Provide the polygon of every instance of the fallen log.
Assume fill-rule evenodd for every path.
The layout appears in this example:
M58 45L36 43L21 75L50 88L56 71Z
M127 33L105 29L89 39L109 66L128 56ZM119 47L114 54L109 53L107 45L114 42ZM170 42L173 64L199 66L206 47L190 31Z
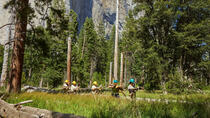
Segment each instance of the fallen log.
M57 112L53 112L48 110L35 108L26 106L22 108L21 107L21 111L33 114L38 114L40 117L45 118L86 118L81 116L76 116L72 114L65 114Z
M70 90L63 90L65 89L55 90L42 88L30 86L25 86L20 90L24 92L30 92L28 93L35 92L39 92L52 93L56 93L54 94L59 93L75 93ZM91 89L89 88L79 88L79 90L75 92L78 93L90 93L91 91ZM107 88L103 88L102 87L101 92L111 91L111 89Z
M13 105L15 104L10 104L0 99L0 118L85 118L81 116L77 116L72 114L65 114L57 112L55 112L43 109L35 108L26 106L22 106L19 104L23 104L31 102L32 101L26 101ZM17 107L18 105L18 109Z
M37 87L28 86L24 86L21 90L22 91L31 93L32 92L40 92L53 93L58 93L59 91L48 89Z
M9 104L2 100L0 100L0 117L3 118L39 118L39 116L37 115L31 114L29 113L16 110L13 106Z
M29 100L25 101L18 103L14 105L15 107L21 105L28 103L30 103L34 101L32 100Z
M3 94L0 98L1 99L3 99L5 96L5 94Z

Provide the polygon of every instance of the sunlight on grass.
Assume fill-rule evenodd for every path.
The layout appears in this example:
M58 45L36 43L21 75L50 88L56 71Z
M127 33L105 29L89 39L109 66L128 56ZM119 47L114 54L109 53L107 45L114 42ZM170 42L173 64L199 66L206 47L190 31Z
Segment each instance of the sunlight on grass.
M17 103L26 100L30 100L28 99L34 100L33 103L25 104L28 106L36 107L64 113L71 113L77 115L85 116L91 118L134 118L142 116L143 117L166 117L164 116L173 117L191 117L196 113L199 117L203 117L210 116L209 102L202 103L204 101L209 101L209 96L207 97L200 95L190 95L193 99L185 98L194 101L190 104L184 103L169 103L169 104L158 102L152 102L138 101L134 101L123 99L117 99L107 95L111 93L106 93L106 96L102 96L98 95L94 96L90 94L77 95L71 94L58 94L36 93L23 93L16 95L11 95L5 100L11 103ZM138 94L143 97L160 97L160 95L139 91ZM167 95L168 98L172 96L175 98L178 97L174 95ZM193 100L196 98L197 96L197 100Z

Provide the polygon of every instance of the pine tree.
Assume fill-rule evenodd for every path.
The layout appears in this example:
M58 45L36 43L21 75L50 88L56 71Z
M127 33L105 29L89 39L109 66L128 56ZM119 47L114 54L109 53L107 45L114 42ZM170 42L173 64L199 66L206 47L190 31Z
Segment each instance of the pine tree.
M143 51L142 46L140 40L138 40L137 36L138 32L137 23L135 19L134 18L132 11L130 11L128 17L126 18L126 22L122 37L122 40L120 44L120 48L123 53L124 51L125 60L129 60L126 62L125 63L127 67L128 65L128 72L126 72L124 73L130 73L131 78L132 77L141 78L142 74L142 55ZM126 76L128 74L124 75Z
M103 84L107 85L108 76L109 74L107 70L108 52L107 54L108 44L108 40L106 38L104 23L102 20L97 27L97 33L98 39L97 38L98 42L97 40L98 43L97 50L98 54L97 52L96 65L96 69L97 73L94 75L98 75L93 78L98 80L95 80L101 83L105 83ZM113 57L112 58L113 60ZM100 79L102 80L99 80Z
M49 46L49 52L50 58L47 59L47 62L53 65L51 66L47 66L44 73L43 72L43 77L48 79L49 84L53 87L55 87L62 83L62 82L64 75L64 71L66 67L67 69L67 61L66 63L67 55L67 40L66 42L67 37L75 38L75 30L72 30L75 28L74 23L76 21L70 22L69 23L69 19L75 17L75 14L71 10L69 14L66 14L65 4L64 1L57 0L53 0L52 3L52 7L50 13L49 19L47 21L47 34L48 32L52 40L47 43L51 46Z
M105 30L104 23L102 22L100 22L97 28L97 34L98 38L97 41L98 39L97 43L98 41L97 52L98 52L97 57L97 63L96 68L97 72L102 73L104 76L106 72L105 69L106 71L107 52L106 53L107 48L107 41L105 35Z
M209 30L210 30L209 25L210 27L209 18L210 15L209 10L209 1L203 0L199 1L180 1L182 2L176 4L179 9L177 10L179 13L176 23L176 28L174 32L174 33L176 37L176 41L177 47L176 46L177 57L179 62L179 66L181 71L184 76L187 76L188 79L192 79L196 77L196 76L199 72L196 70L201 70L198 66L201 63L205 62L202 57L202 55L209 51ZM205 73L206 69L208 70L208 68L207 67L204 72L203 74L206 74ZM210 60L206 61L207 62Z
M29 5L28 0L18 0L15 5L16 11L16 16L15 33L14 38L15 38L13 50L12 57L11 70L10 74L8 87L7 90L9 92L13 92L17 93L21 91L21 86L22 70L24 54L24 41L26 40L27 22L29 11Z
M140 47L142 48L140 53L141 54L136 57L141 59L141 69L142 67L144 73L143 74L145 77L145 88L148 89L159 89L161 84L166 85L164 84L168 79L168 74L170 73L170 69L174 69L175 68L171 67L170 59L174 52L173 45L173 39L174 41L173 32L173 26L172 28L173 23L176 19L177 12L174 11L172 6L174 2L175 1L158 1L154 0L152 1L137 1L137 6L134 12L136 14L140 13L144 13L144 17L140 17L138 20L137 26L139 26L137 30L138 34L136 36L140 41L141 46ZM136 69L136 67L134 67L134 72Z
M86 18L84 25L80 33L78 44L79 45L78 47L79 53L81 56L79 63L81 64L77 66L83 66L82 73L79 75L82 82L83 86L85 86L85 84L83 84L88 82L87 80L90 80L89 83L89 86L91 86L93 77L93 75L95 68L97 55L98 53L97 48L99 43L98 42L97 34L95 30L94 24L91 18ZM89 76L89 79L88 78Z
M68 35L70 35L68 39L68 44L67 59L67 78L69 81L70 83L71 81L71 73L72 73L71 69L71 65L72 51L72 40L76 40L77 36L78 25L77 18L77 14L72 10L70 10L70 17L69 30L70 34Z
M49 52L49 48L51 47L47 44L50 42L50 37L46 30L43 27L39 26L32 30L28 30L27 35L27 41L24 43L26 44L25 48L24 59L24 63L23 68L24 70L23 75L24 73L25 77L23 77L22 83L26 83L30 85L32 82L33 84L34 85L38 85L40 79L43 78L42 75L45 71L45 64L47 63L46 58L50 57Z
M76 38L75 38L77 34L73 31L74 27L76 29L74 25L76 23L72 22L69 22L70 15L72 19L75 15L72 10L70 13L66 14L64 4L62 1L58 1L54 0L52 4L52 8L51 9L50 14L47 19L46 18L48 24L46 28L40 27L35 27L34 31L32 30L29 31L28 36L29 41L27 43L26 48L24 69L29 71L25 71L24 74L27 75L26 77L30 79L23 81L33 85L38 85L39 83L39 79L41 84L42 81L45 86L47 82L48 83L50 87L55 87L62 83L63 82L63 78L65 74L66 62L67 54L66 56L67 50L67 45L66 38L70 35L73 39L73 43L75 42ZM31 74L29 74L31 69ZM29 77L29 75L31 75L31 77Z
M110 75L109 80L109 84L113 83L112 82L112 77L113 79L112 74L113 70L112 72L113 62L114 52L114 48L115 34L115 26L113 26L110 36L109 40L107 40L107 47L106 51L107 55L106 70L107 74L109 71L109 77Z
M124 46L129 55L131 51L132 59L131 67L130 71L138 75L142 74L140 69L144 69L142 75L144 75L146 84L145 87L147 89L157 89L161 84L165 88L165 83L171 80L171 73L174 77L178 70L180 73L180 80L183 80L185 76L190 80L194 80L199 77L195 75L201 72L201 70L206 70L206 67L201 68L200 66L204 63L209 61L204 61L202 55L207 52L208 48L208 43L209 31L209 21L208 23L209 15L209 6L208 1L203 0L198 2L199 1L179 1L175 0L167 1L162 1L153 0L149 1L135 1L137 5L136 6L133 12L137 19L131 17L127 20L127 24L125 29L123 41L122 45ZM138 17L139 14L144 14L144 17ZM131 41L134 45L128 45ZM134 38L137 40L129 41ZM206 71L203 71L203 75ZM134 49L130 48L133 47Z

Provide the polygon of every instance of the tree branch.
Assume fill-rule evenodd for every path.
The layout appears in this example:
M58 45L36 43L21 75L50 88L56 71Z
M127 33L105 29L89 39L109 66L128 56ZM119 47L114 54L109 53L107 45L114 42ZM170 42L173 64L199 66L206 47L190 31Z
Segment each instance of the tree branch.
M11 25L15 25L13 23L9 23L7 24L6 24L0 27L0 29L4 28L6 26Z
M25 101L18 103L14 105L16 107L20 105L22 105L28 103L32 103L34 101L32 100L28 100L26 101Z
M7 42L3 45L7 45L13 42L14 42L14 38L13 40Z

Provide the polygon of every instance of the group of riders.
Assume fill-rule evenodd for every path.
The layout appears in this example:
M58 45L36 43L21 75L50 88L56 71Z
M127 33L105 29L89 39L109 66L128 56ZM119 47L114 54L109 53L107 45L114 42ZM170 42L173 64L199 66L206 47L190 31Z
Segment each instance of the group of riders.
M114 97L118 97L116 98L120 97L120 93L121 93L125 96L123 87L118 85L118 81L116 80L114 80L112 85L111 83L109 86L109 88L113 89L112 90L112 94L110 94ZM63 89L69 93L76 93L80 91L80 87L81 86L77 85L76 81L73 81L71 85L70 86L70 82L67 80L65 81L63 87L64 85ZM135 81L132 77L129 81L129 84L127 88L129 92L129 96L132 98L136 98L136 91L139 89L135 87ZM97 85L99 84L95 81L94 81L92 86L91 89L92 94L98 94L102 92L102 87Z

